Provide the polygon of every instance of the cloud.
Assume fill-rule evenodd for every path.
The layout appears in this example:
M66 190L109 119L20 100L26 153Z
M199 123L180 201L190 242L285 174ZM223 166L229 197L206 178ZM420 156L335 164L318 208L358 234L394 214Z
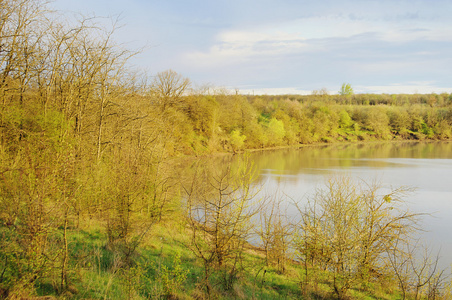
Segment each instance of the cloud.
M235 30L233 31L225 31L219 34L216 39L216 43L210 47L207 51L193 51L184 55L194 66L207 66L216 67L255 60L264 57L270 57L274 58L285 55L310 50L305 41L301 36L287 32L281 31L243 31Z
M278 59L284 56L295 54L323 51L322 45L315 42L315 40L330 37L350 36L361 32L361 30L352 30L353 26L350 26L349 30L340 30L335 27L332 21L316 17L316 18L300 21L290 21L279 24L266 24L265 26L240 29L234 29L221 31L216 36L212 45L207 49L202 49L190 52L185 54L185 58L194 66L216 67L223 66L227 64L242 63L247 61L258 60L265 58L273 60Z
M261 60L264 56L269 60L279 59L284 56L295 54L321 52L327 52L332 48L336 48L342 44L361 42L366 44L371 38L375 42L397 45L413 42L419 42L452 41L452 21L449 27L438 23L420 22L413 24L408 22L392 21L383 22L363 17L359 18L354 15L331 14L324 16L316 16L283 22L268 24L261 24L257 27L231 29L220 31L215 37L212 44L208 48L200 49L184 54L187 59L193 66L216 67L233 64L240 64L254 60ZM410 20L415 17L409 14L404 18ZM377 53L380 49L376 48L372 52ZM379 55L386 55L380 51Z
M442 87L435 85L435 82L410 82L408 83L396 84L386 85L382 85L356 86L355 92L360 93L375 93L398 94L414 94L445 93L452 93L452 88L448 87Z
M243 89L239 89L240 94L257 95L298 95L296 94L304 95L308 95L312 94L312 91L304 90L300 88L292 87L284 87L280 88L259 88L253 89L247 88Z
M425 27L421 28L412 28L403 26L395 30L387 30L381 33L381 39L385 41L397 43L404 43L412 41L421 41L430 42L439 41L443 42L447 41L452 42L452 23L447 26L443 24L430 24L432 25L425 24Z
M415 94L446 93L452 93L452 88L436 86L433 82L411 82L413 83L401 84L382 85L356 86L354 88L355 93L382 94L380 93L391 94ZM240 94L259 95L308 95L312 94L312 90L306 90L296 87L266 88L260 88L244 88L239 90ZM330 89L330 94L337 94L336 89ZM230 90L233 91L232 87Z

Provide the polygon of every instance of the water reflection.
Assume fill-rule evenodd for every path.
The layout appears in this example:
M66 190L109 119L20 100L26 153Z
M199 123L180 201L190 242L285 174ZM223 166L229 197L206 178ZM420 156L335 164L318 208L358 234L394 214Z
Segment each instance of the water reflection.
M424 242L434 246L435 251L441 249L442 258L441 265L445 267L452 263L452 240L449 235L452 230L452 186L451 182L452 174L452 142L410 143L398 142L396 143L379 143L315 146L267 151L254 152L250 154L250 160L254 163L258 176L258 181L262 188L262 193L269 195L278 193L286 198L287 211L290 216L297 217L297 212L291 202L296 201L303 201L312 196L317 188L323 187L326 179L334 174L344 174L366 182L379 182L385 188L397 188L402 186L415 187L416 191L406 199L411 211L427 213L432 215L425 217L422 227L427 231L419 236ZM222 155L201 159L179 161L180 179L189 178L200 168L208 168L212 174L230 165L240 165L243 158L239 155Z
M258 169L260 182L264 184L267 194L274 190L282 190L289 200L303 201L314 194L316 188L322 187L327 177L337 174L345 174L366 182L375 181L380 182L383 188L398 187L402 186L415 187L416 191L406 199L412 211L432 214L424 218L423 228L427 231L419 236L423 241L431 245L437 250L441 249L442 258L441 263L444 267L452 263L452 240L449 235L452 230L452 186L451 182L452 174L452 142L433 142L431 143L376 143L357 145L350 144L346 145L317 146L252 153L251 157Z
M304 147L297 149L288 149L257 152L252 153L252 157L258 169L268 173L269 169L273 175L297 175L301 173L310 174L322 174L329 173L331 169L344 169L365 167L378 169L395 167L404 162L393 160L388 160L388 158L397 158L436 159L440 158L447 159L452 159L452 143L443 142L433 143L425 143L402 142L398 143L381 143L359 144L336 145L316 146Z

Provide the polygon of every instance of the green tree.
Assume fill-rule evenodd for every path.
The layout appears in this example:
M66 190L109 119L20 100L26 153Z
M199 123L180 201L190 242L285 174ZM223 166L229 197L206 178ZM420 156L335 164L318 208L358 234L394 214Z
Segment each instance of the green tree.
M383 139L387 139L391 138L390 131L389 122L389 118L386 112L387 110L382 107L370 107L365 112L367 116L364 124L368 130L373 131L378 137Z
M284 124L282 121L275 119L277 118L273 118L269 121L267 129L268 140L269 144L274 146L279 145L281 145L286 134L285 127L284 129Z
M391 129L397 133L397 134L403 138L408 138L409 134L408 130L410 127L410 116L405 108L401 107L394 107L388 112L389 116L389 120Z
M340 95L345 96L349 96L354 94L353 88L352 87L350 83L343 83L339 92Z
M233 130L230 135L230 143L234 152L235 152L242 149L243 146L246 138L246 136L241 134L240 130Z
M350 116L346 110L342 109L339 113L339 127L343 129L347 129L351 127L353 124L354 123Z
M312 130L313 134L314 141L328 141L331 136L335 134L338 125L338 119L337 114L333 111L327 106L323 105L319 107L312 107L313 111L312 121L314 125Z
M296 144L299 142L298 137L299 131L300 133L300 128L299 124L295 118L292 118L282 110L278 110L274 115L275 118L283 122L285 132L284 139L287 144L291 145Z

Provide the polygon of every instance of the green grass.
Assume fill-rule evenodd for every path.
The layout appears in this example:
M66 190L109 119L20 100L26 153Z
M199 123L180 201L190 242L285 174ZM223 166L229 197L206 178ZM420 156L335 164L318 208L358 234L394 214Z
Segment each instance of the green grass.
M155 225L126 266L121 261L121 256L106 247L107 236L100 228L95 226L90 229L71 229L69 239L70 258L69 287L66 291L58 293L58 273L54 280L39 281L36 287L37 295L52 295L59 299L206 299L202 282L204 271L201 263L188 248L189 236L187 230L175 222ZM310 273L308 285L304 284L304 270L302 265L289 261L283 274L277 268L265 265L264 257L259 249L251 247L243 253L243 271L238 275L230 290L225 290L220 283L220 271L213 272L212 279L211 299L335 299L330 276L325 272ZM365 288L352 289L349 294L352 299L383 299L392 300L399 299L393 285L383 287L377 284L370 284Z

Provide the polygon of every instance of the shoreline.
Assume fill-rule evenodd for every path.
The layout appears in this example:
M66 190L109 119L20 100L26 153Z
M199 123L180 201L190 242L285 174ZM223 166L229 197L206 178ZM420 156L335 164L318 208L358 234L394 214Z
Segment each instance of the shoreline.
M265 152L270 151L290 149L299 149L313 147L340 146L339 145L349 146L353 145L388 144L405 144L426 143L424 144L433 143L451 143L452 139L444 140L416 140L399 139L395 140L382 140L360 141L355 142L349 141L322 142L316 143L306 144L290 145L270 147L246 149L234 152L216 152L208 154L194 155L181 155L183 156L169 158L169 160L175 159L192 158L203 158L214 157L227 156L242 155L248 153Z

